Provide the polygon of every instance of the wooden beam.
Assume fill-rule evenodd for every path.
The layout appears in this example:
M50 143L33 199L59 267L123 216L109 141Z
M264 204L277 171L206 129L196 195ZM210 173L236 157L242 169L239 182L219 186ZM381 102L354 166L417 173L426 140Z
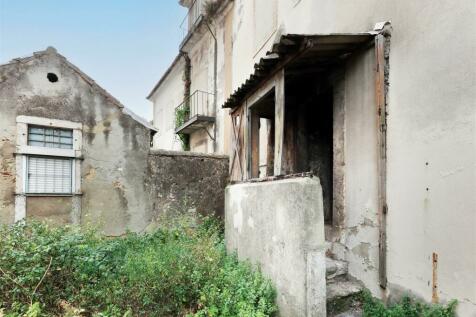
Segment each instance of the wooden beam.
M268 94L271 90L275 87L276 83L274 79L270 79L270 80L264 83L260 86L258 90L255 91L246 99L248 104L251 106Z
M250 126L249 131L250 129L250 160L249 165L250 163L250 168L251 178L259 178L259 152L260 154L259 147L260 147L259 140L259 134L260 118L254 110L249 111Z
M386 133L387 129L386 116L387 116L386 101L386 84L385 80L386 76L386 59L385 52L386 38L382 33L375 37L375 59L376 63L375 72L375 91L376 105L377 123L378 121L377 130L378 162L378 208L379 230L379 283L381 288L386 289L387 285L387 238L386 234L387 220L387 197L386 193L387 173L387 150L386 141L387 137Z
M282 69L276 74L275 95L275 126L274 124L275 139L274 146L275 144L274 159L274 174L275 176L284 174L283 167L283 146L284 142L285 104L285 82L284 69Z

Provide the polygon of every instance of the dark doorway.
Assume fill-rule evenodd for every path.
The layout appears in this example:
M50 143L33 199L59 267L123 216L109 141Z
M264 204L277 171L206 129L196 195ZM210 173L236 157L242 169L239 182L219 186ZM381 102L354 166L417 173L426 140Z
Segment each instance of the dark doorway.
M324 215L326 223L332 223L333 205L333 88L324 75L307 74L298 76L287 76L285 90L286 94L284 140L285 173L292 173L311 172L319 177L323 192Z

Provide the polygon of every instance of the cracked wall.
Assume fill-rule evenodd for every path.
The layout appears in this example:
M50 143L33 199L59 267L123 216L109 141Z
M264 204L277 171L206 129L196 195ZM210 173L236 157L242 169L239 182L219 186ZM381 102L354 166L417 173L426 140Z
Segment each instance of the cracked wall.
M212 155L187 152L178 152L159 150L153 150L148 160L148 185L151 189L151 199L153 203L153 214L154 222L160 220L160 216L169 216L190 211L205 215L215 215L222 218L224 207L224 190L228 180L228 156Z
M20 59L0 67L0 223L13 223L15 192L15 169L16 116L25 115L73 121L83 123L83 138L81 178L82 178L81 221L83 225L90 224L98 227L107 234L114 235L122 233L126 230L139 231L144 228L150 219L151 203L147 194L149 190L145 184L149 146L150 130L123 112L116 102L105 95L81 73L70 67L63 57L48 49L29 58ZM70 222L65 214L72 204L71 197L27 197L27 217L56 219L58 223ZM53 83L47 80L46 73L55 73L60 80Z

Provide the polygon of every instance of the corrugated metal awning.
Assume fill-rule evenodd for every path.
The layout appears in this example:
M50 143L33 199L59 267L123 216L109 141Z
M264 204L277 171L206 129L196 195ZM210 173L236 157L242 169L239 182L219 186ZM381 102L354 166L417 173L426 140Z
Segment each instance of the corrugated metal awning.
M252 92L275 72L284 67L295 73L328 68L351 55L356 50L370 42L374 38L375 32L368 32L366 33L349 33L329 34L313 35L291 34L281 36L279 42L275 43L272 48L258 63L254 65L254 71L243 84L234 91L222 106L224 108L234 108L240 105L244 98Z

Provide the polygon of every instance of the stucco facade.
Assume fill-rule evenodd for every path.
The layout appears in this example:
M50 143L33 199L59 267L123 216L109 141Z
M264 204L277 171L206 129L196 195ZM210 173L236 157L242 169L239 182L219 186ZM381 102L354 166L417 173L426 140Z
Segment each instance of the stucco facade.
M348 262L350 275L360 280L377 296L385 298L409 292L427 301L445 302L455 298L459 301L458 312L460 316L476 316L476 195L475 144L476 106L476 74L476 43L473 39L476 9L473 1L378 1L366 0L353 3L328 0L308 0L258 1L237 0L223 3L227 7L209 23L218 40L216 97L218 109L255 71L254 67L285 34L305 35L354 34L372 31L378 22L391 21L387 31L391 33L384 53L387 60L385 74L386 126L385 178L382 186L378 125L375 74L377 62L374 45L355 53L330 75L333 87L333 161L341 163L332 170L334 222L325 229L330 251L334 257ZM192 86L206 85L210 90L213 80L213 44L204 30L192 44L185 42L190 52L198 52L202 56L192 58L192 67L202 67L208 75L192 77ZM216 114L217 135L215 151L226 153L233 157L236 145L228 116ZM386 288L380 288L380 260L381 196L385 195L386 265ZM194 66L194 60L208 60L208 65ZM255 87L247 98L260 88Z
M117 236L128 230L138 232L144 231L159 222L162 214L173 214L194 210L206 214L222 214L224 202L223 192L227 178L227 157L206 157L184 156L180 153L150 153L151 140L155 130L127 109L86 75L51 48L28 57L14 60L0 67L0 224L8 224L24 219L46 220L57 225L71 224L96 227L107 235ZM32 191L30 184L26 179L30 177L31 158L38 159L42 165L46 159L55 159L47 164L46 184L61 176L51 167L72 160L71 175L66 164L61 167L60 172L66 171L68 189L59 193L47 186L50 192ZM31 142L30 127L45 128L60 128L64 131L72 131L72 148L57 148L49 146L36 146ZM205 194L210 197L203 200ZM182 185L187 181L188 187Z
M82 124L81 157L81 168L77 176L81 178L81 189L68 197L48 199L48 205L33 202L41 198L26 196L27 216L48 213L55 213L58 208L64 208L64 201L73 201L79 196L81 217L67 222L88 222L101 227L107 234L117 234L128 228L132 230L138 230L146 225L147 217L144 213L150 211L149 202L146 198L147 189L143 187L151 134L149 129L126 113L121 105L53 49L49 48L45 51L35 53L32 57L15 60L0 67L2 82L0 86L0 98L2 157L3 172L0 186L3 194L2 223L13 223L15 206L14 197L25 195L25 191L15 191L15 184L20 181L16 175L15 156L16 148L16 139L20 137L16 125L18 115L74 122ZM55 83L47 79L47 73L54 73L58 79Z
M182 150L181 142L175 133L175 107L181 104L184 98L184 79L185 63L182 56L178 55L162 79L163 83L159 83L156 89L154 89L148 97L149 100L155 104L164 105L161 107L154 107L153 112L153 124L157 131L154 137L153 143L153 147L158 149L177 150Z

